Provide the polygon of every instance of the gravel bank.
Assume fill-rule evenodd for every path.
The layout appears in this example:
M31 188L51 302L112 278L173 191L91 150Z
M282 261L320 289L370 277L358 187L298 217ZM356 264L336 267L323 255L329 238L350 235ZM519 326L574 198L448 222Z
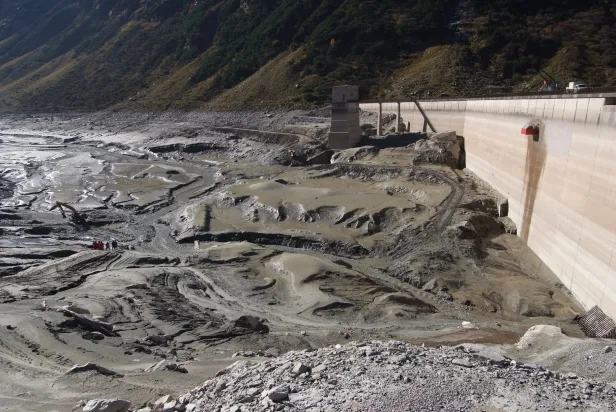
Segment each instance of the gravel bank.
M287 411L408 411L410 405L412 410L431 411L505 410L510 411L557 411L573 409L592 410L611 410L616 391L610 384L583 379L572 373L564 374L553 372L535 364L524 364L493 354L490 358L478 355L474 350L463 346L435 348L415 347L399 342L360 341L316 350L290 352L281 357L260 362L238 361L180 399L186 411Z

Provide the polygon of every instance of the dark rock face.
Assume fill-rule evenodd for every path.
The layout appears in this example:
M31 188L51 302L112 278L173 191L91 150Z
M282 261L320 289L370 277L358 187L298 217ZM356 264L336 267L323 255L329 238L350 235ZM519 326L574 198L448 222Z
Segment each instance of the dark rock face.
M21 220L22 218L22 217L14 213L8 213L0 212L0 220Z
M37 226L29 228L28 228L24 230L24 233L34 235L47 235L51 234L53 230L51 227L45 226Z
M233 328L248 329L260 333L269 333L269 327L264 324L264 320L248 315L244 315L232 322Z

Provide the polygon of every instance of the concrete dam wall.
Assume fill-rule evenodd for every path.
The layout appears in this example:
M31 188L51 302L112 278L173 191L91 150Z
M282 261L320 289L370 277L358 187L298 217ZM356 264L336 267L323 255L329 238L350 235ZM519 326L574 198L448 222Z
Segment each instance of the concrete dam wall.
M562 96L434 101L419 102L437 131L454 130L465 139L467 167L509 199L509 216L518 226L518 234L588 310L596 304L609 316L616 319L616 97L594 95ZM401 102L400 113L405 124L411 123L411 130L422 130L424 119L413 102ZM521 134L522 126L531 122L539 126L539 140L534 142L533 137ZM397 113L397 103L382 103L383 113ZM378 104L361 104L361 110L378 112Z

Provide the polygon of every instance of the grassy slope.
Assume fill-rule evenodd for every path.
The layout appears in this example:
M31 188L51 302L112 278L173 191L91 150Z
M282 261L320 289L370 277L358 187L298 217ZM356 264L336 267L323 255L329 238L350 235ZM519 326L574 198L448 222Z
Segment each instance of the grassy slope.
M543 68L562 81L581 79L595 86L616 85L616 5L602 0L590 0L584 4L570 0L497 0L491 3L486 0L412 0L408 2L361 0L205 0L198 2L186 0L150 0L145 7L140 0L118 0L103 2L96 0L5 0L0 6L0 28L0 108L44 110L95 109L112 106L149 109L194 108L222 109L320 104L327 102L332 84L359 83L364 97L387 97L457 95L514 90L535 90L543 82L537 71Z
M304 52L301 48L297 50L284 52L267 63L254 74L233 88L224 91L215 97L209 106L214 109L223 110L241 109L249 107L267 108L281 106L285 107L297 105L302 102L302 88L310 85L313 78L308 77L301 79L291 68L292 62Z

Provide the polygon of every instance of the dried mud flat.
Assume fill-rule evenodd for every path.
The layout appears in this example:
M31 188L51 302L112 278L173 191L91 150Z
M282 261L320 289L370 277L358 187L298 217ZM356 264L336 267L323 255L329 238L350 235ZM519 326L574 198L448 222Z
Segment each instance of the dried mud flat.
M513 343L533 324L559 325L569 336L582 336L573 319L581 310L557 280L511 231L511 224L497 215L498 196L468 172L441 165L418 163L414 146L399 145L403 135L388 149L386 140L377 143L383 148L337 154L336 163L304 165L288 155L291 149L307 160L324 151L328 120L326 111L305 112L196 114L127 114L109 113L63 116L13 116L0 121L0 321L0 410L69 411L81 398L126 398L137 406L165 394L185 393L233 362L235 351L250 351L263 356L363 339L399 340L415 344ZM59 200L88 215L87 224L74 223L49 208ZM93 362L118 373L112 377L94 371L66 374L71 366ZM121 247L114 251L91 250L92 241L116 239Z

